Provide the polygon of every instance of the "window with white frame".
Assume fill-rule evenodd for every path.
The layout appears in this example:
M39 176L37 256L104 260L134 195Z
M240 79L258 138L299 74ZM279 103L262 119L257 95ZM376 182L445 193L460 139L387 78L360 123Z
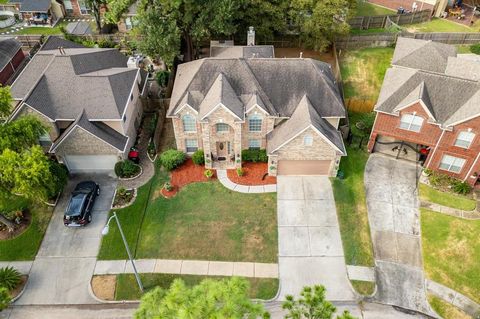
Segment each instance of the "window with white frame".
M467 131L463 131L458 134L458 135L454 145L460 147L465 148L469 148L475 136L475 134L471 132Z
M217 123L216 126L216 132L219 133L224 133L229 131L229 125L224 123Z
M50 134L49 136L48 132L43 133L45 134L40 135L39 140L39 144L42 146L46 146L51 145L52 141L51 140Z
M305 135L303 141L304 146L312 146L313 144L313 137L310 135Z
M250 139L249 142L249 149L260 149L261 147L261 140L257 139Z
M198 150L198 141L195 139L186 139L185 142L186 148L186 152L188 153L192 153Z
M250 133L251 132L260 132L262 129L262 118L261 116L257 114L252 114L254 115L249 116L248 123Z
M196 132L196 122L195 117L189 114L187 114L183 116L182 120L183 124L183 128L185 132Z
M414 114L405 114L401 116L400 124L400 128L403 129L415 132L420 132L424 119L421 117Z
M440 163L440 169L455 173L460 173L466 161L465 159L459 158L452 156L448 155L444 155Z

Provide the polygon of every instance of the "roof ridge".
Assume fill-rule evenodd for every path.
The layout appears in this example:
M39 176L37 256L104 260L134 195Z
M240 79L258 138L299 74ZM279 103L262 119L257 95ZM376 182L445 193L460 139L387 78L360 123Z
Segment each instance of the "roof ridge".
M266 94L258 81L258 80L245 59L242 58L238 60L240 60L240 64L244 66L248 73L252 78L253 79L257 94L258 92L260 96L260 97L265 105L269 110L269 112L273 115L277 115L279 114L275 108L273 104L267 94Z
M174 106L171 110L170 114L175 114L176 109L178 108L179 104L183 99L187 91L188 92L189 92L189 88L191 84L199 72L198 72L206 59L207 58L196 60L197 62L198 60L200 65L199 65L193 77L192 76L189 82L185 87L185 89L183 93L179 98L175 105ZM177 71L175 72L178 72L178 68L177 66ZM199 107L201 103L200 101L200 104L197 106ZM190 61L193 62L195 62L194 61Z

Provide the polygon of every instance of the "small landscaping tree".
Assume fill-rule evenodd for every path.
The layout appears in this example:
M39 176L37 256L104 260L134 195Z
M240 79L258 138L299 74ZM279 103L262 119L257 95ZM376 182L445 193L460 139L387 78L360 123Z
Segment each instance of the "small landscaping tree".
M185 284L181 279L176 279L167 291L158 287L152 291L145 294L142 298L139 308L135 314L135 319L143 319L162 318L166 319L187 318L250 318L252 319L261 317L268 318L268 314L264 309L262 304L252 302L248 297L249 283L245 279L234 277L229 279L219 280L206 279L196 286L189 288Z
M0 312L7 308L9 305L11 301L11 297L7 288L3 287L0 287Z
M205 177L209 178L210 179L213 175L213 171L209 169L205 170L204 173Z
M127 159L127 160L117 162L115 165L114 170L117 176L121 178L128 178L132 177L136 175L140 172L140 167L134 163L132 161Z
M164 152L160 155L160 162L163 167L167 170L170 171L174 169L180 165L183 164L186 159L186 155L184 152L177 150L171 149Z
M286 295L286 301L282 303L282 308L288 311L288 314L284 318L297 319L332 319L334 314L336 311L336 307L331 303L325 299L326 288L320 285L316 285L312 287L308 286L304 287L300 294L300 298L297 300L291 295ZM347 310L341 316L337 316L337 319L354 319Z
M202 149L198 149L192 156L192 160L194 164L199 165L204 165L205 161L204 156L204 151Z

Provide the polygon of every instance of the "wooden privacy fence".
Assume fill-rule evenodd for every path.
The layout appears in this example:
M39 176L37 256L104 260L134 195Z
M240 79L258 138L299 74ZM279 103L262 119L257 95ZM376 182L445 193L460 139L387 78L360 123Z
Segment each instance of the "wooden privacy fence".
M361 35L352 35L336 39L335 42L337 49L355 49L371 47L385 47L392 46L396 43L398 36L410 38L428 40L449 44L467 45L480 43L480 33L411 33L403 32L401 33L380 33Z
M348 98L350 99L345 99L345 105L348 111L360 113L365 113L372 112L374 108L376 102L374 100L362 99L352 98Z
M348 22L352 29L360 29L383 28L388 27L389 19L394 23L400 25L413 24L428 21L430 18L432 13L431 10L423 10L410 13L391 15L365 16L353 17Z

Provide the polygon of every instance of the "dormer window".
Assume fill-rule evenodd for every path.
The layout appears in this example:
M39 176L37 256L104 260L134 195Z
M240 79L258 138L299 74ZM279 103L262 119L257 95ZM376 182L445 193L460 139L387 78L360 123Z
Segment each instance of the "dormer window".
M421 117L415 114L405 114L401 116L400 124L400 128L406 130L416 132L420 132L424 119Z
M185 114L182 119L184 132L196 132L196 122L195 117L189 114Z
M464 148L468 149L472 143L475 137L475 134L469 131L463 131L458 134L458 135L454 145L458 147Z
M313 144L313 137L310 135L305 135L303 141L304 146L312 146Z
M254 115L249 116L248 124L250 133L251 132L260 132L262 129L262 118L261 116L257 114L252 114Z

